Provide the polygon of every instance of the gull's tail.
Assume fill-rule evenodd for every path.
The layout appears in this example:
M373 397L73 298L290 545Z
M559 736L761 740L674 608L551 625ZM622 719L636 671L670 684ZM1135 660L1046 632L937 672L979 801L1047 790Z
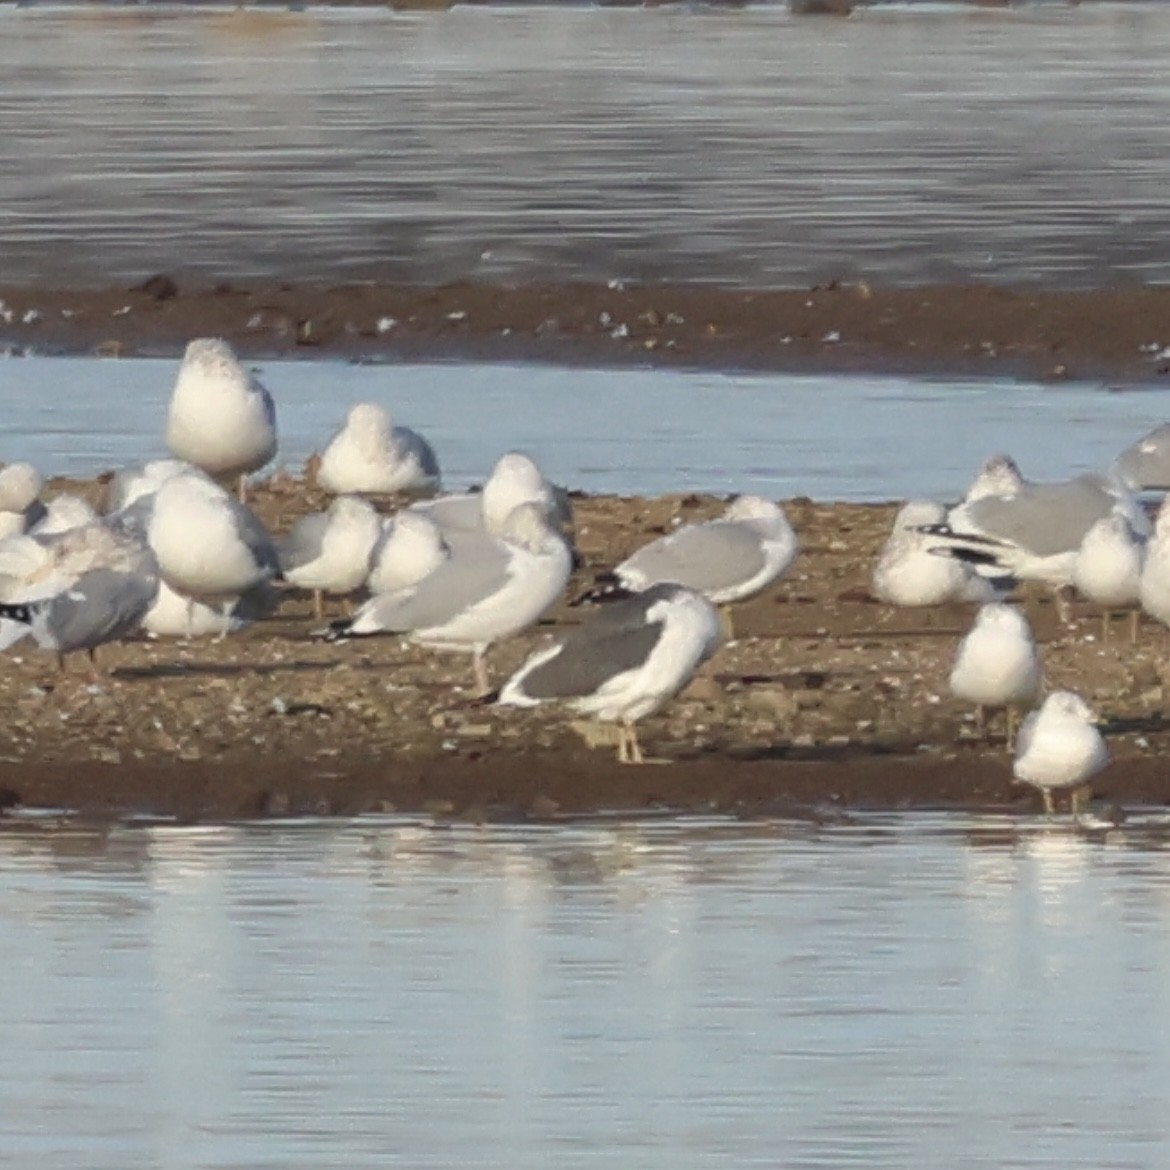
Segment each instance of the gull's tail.
M604 572L595 576L593 585L569 602L570 607L577 607L583 604L594 603L594 604L622 600L633 596L635 592L624 585L614 572Z

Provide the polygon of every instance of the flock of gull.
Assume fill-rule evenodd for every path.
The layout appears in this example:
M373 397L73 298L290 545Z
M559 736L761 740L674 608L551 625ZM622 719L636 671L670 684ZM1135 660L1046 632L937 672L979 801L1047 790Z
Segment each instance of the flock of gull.
M383 633L470 655L477 700L525 707L555 702L612 728L619 761L645 762L636 724L678 694L732 632L730 607L775 585L798 557L799 541L779 504L757 496L739 496L717 520L680 526L601 575L575 603L591 603L585 621L537 651L493 691L485 658L493 646L532 628L565 594L575 563L571 502L527 454L504 453L479 492L442 495L439 461L429 443L372 402L356 405L323 450L315 470L316 483L334 498L326 510L299 518L285 536L274 537L247 503L247 477L273 460L277 450L277 413L269 392L221 339L196 339L186 347L168 409L165 436L173 457L114 474L101 515L79 496L61 495L42 503L43 480L28 463L0 469L0 650L29 637L64 663L65 656L136 635L221 638L274 611L289 589L312 592L317 619L324 621L326 595L343 599L348 612L315 632L330 642ZM1089 705L1071 691L1044 692L1043 672L1027 617L1005 600L1021 581L1041 582L1053 589L1063 617L1072 590L1103 607L1106 634L1117 609L1140 609L1170 625L1170 506L1164 503L1152 528L1134 492L1170 487L1170 427L1163 426L1122 454L1107 475L1084 475L1059 483L1031 483L1006 455L990 459L958 505L912 500L901 509L873 571L873 593L887 605L926 606L961 601L981 606L958 651L949 683L955 696L975 704L980 727L989 708L1005 709L1016 778L1039 787L1051 812L1054 790L1070 789L1074 813L1085 782L1109 761ZM393 515L381 515L369 498L402 493L410 497ZM1035 706L1017 730L1016 714Z

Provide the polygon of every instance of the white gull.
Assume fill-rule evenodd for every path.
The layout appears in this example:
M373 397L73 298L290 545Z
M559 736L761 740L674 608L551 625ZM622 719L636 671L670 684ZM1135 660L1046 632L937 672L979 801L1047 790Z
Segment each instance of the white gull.
M377 403L360 403L350 409L344 427L331 438L323 453L317 472L317 482L323 490L337 494L379 494L436 490L440 483L440 469L434 450L422 436L410 428L393 425L390 413Z

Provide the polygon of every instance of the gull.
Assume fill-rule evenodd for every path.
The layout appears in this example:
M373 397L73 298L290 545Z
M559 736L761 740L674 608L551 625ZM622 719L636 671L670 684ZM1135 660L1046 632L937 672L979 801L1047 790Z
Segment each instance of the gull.
M1071 811L1075 817L1087 788L1086 781L1105 767L1110 757L1103 738L1095 724L1094 715L1081 696L1069 691L1057 691L1050 694L1040 708L1029 715L1021 726L1012 770L1016 779L1039 788L1042 793L1046 814L1054 813L1053 790L1071 787Z
M409 491L429 491L439 488L440 470L434 450L422 436L410 428L393 425L389 411L376 403L362 403L351 407L345 425L331 439L323 452L317 474L317 482L324 491L336 494L382 494Z
M1170 494L1163 501L1157 514L1153 535L1147 543L1144 562L1139 582L1139 598L1142 610L1165 625L1170 625Z
M414 585L436 570L451 554L437 525L424 514L405 509L386 523L371 553L366 587L372 595L392 592Z
M873 593L881 602L902 607L936 606L959 602L988 602L994 600L1014 584L1010 578L994 579L980 575L969 565L953 558L934 555L930 549L930 539L920 531L923 526L943 523L947 511L943 505L932 501L916 500L905 503L895 517L891 532L880 553L872 574Z
M498 458L481 492L452 494L410 504L410 510L425 516L437 525L446 539L461 540L466 537L482 537L498 531L510 513L522 504L537 504L555 525L570 537L573 521L571 504L567 492L550 482L535 461L523 452L511 451Z
M43 477L30 463L20 462L7 465L0 472L0 539L24 533L44 516L44 509L39 498L44 486Z
M950 689L956 697L976 704L976 723L982 733L985 728L985 707L1006 708L1007 743L1012 744L1015 708L1031 704L1039 695L1043 679L1038 653L1028 621L1017 609L1002 603L988 603L980 608L972 628L960 644L949 680Z
M187 345L170 402L166 432L166 444L175 456L197 466L213 477L238 477L239 500L245 500L247 475L268 463L277 451L276 414L272 397L258 379L245 370L226 341L200 337Z
M1073 583L1080 594L1091 602L1102 607L1102 639L1108 641L1113 609L1131 608L1130 642L1137 642L1140 617L1140 585L1146 546L1145 538L1137 534L1124 512L1116 510L1111 514L1095 522L1086 533L1081 543L1073 568Z
M323 597L325 593L348 596L363 586L368 575L371 553L382 532L381 519L371 504L360 496L346 495L336 498L326 511L301 517L278 545L285 583L312 591L315 617L319 620L323 617Z
M636 722L660 709L683 688L722 642L722 627L717 609L700 593L678 584L658 583L637 594L596 609L581 625L553 645L534 652L500 689L496 703L530 708L546 702L559 702L584 715L618 725L617 747L619 763L647 763L638 739Z
M1162 424L1148 433L1120 454L1113 464L1113 472L1128 489L1134 492L1170 490L1170 424Z
M1025 483L1009 494L983 496L950 509L944 522L925 525L920 530L932 538L929 547L974 565L981 573L1044 582L1053 588L1061 618L1067 622L1070 618L1064 592L1073 582L1073 570L1081 543L1091 525L1119 508L1139 534L1148 532L1148 523L1136 502L1120 484L1093 473L1057 483Z
M15 536L0 544L0 648L7 648L29 634L40 647L56 652L59 667L63 669L66 654L85 649L94 663L97 646L133 634L152 603L158 588L157 567L148 549L141 542L97 522L41 537Z
M253 512L214 483L201 476L180 475L167 480L154 495L146 528L147 540L157 560L161 577L190 603L197 601L218 604L225 615L231 611L240 595L281 577L279 558L271 536Z
M350 619L333 622L324 635L328 641L378 634L401 634L414 643L429 647L471 653L478 695L490 690L484 658L490 647L533 626L564 592L572 569L572 556L561 534L551 527L541 507L528 502L513 510L489 549L476 546L456 550L425 578L403 589L373 597Z
M791 565L799 548L798 540L780 505L758 496L746 495L736 498L719 519L685 526L642 547L609 573L598 575L594 588L575 600L575 604L587 600L604 600L607 594L638 593L653 585L668 582L683 585L703 594L716 605L725 607L758 595L779 579ZM725 608L724 615L731 635L730 618Z

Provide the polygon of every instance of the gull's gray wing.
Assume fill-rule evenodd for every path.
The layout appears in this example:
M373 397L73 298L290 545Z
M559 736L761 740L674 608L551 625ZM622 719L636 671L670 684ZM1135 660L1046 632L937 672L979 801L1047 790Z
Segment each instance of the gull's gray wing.
M713 521L682 528L640 549L615 569L616 575L623 580L628 573L644 576L648 583L674 582L703 593L717 592L749 580L763 569L765 562L759 534L749 526L730 521Z
M412 503L409 509L422 513L439 527L445 537L451 532L484 532L484 526L480 493L464 493L456 495L441 496L431 500Z
M91 648L128 635L136 630L153 602L158 588L158 578L106 569L95 569L81 575L70 588L43 603L31 606L33 636L40 646L62 652Z
M394 438L400 442L404 447L415 455L422 470L426 476L436 479L440 478L440 468L436 453L430 443L419 433L408 427L401 427L395 426L392 431Z
M279 556L276 545L271 535L252 509L232 497L228 497L228 503L230 507L236 531L241 540L246 544L258 566L275 577L280 577L282 573Z
M521 689L533 699L546 700L571 698L595 694L612 678L643 665L655 648L664 630L663 621L647 621L647 611L660 599L660 595L643 593L623 600L607 603L592 613L588 620L568 634L561 643L557 654L522 674Z
M1121 453L1113 465L1114 473L1133 491L1162 490L1170 489L1170 424L1163 424L1153 430Z
M282 570L287 573L315 560L321 555L324 537L329 525L329 515L323 511L301 517L295 522L288 534L279 541L277 546Z
M1116 501L1093 477L1083 477L1066 483L1025 485L1014 497L987 496L966 505L967 514L981 532L1015 546L1034 556L1043 557L1055 556L1078 548L1085 534L1095 521L1109 515Z
M401 633L443 625L501 589L510 575L511 557L502 546L494 545L471 554L452 555L425 579L409 589L376 597L364 605L355 619L365 627Z

